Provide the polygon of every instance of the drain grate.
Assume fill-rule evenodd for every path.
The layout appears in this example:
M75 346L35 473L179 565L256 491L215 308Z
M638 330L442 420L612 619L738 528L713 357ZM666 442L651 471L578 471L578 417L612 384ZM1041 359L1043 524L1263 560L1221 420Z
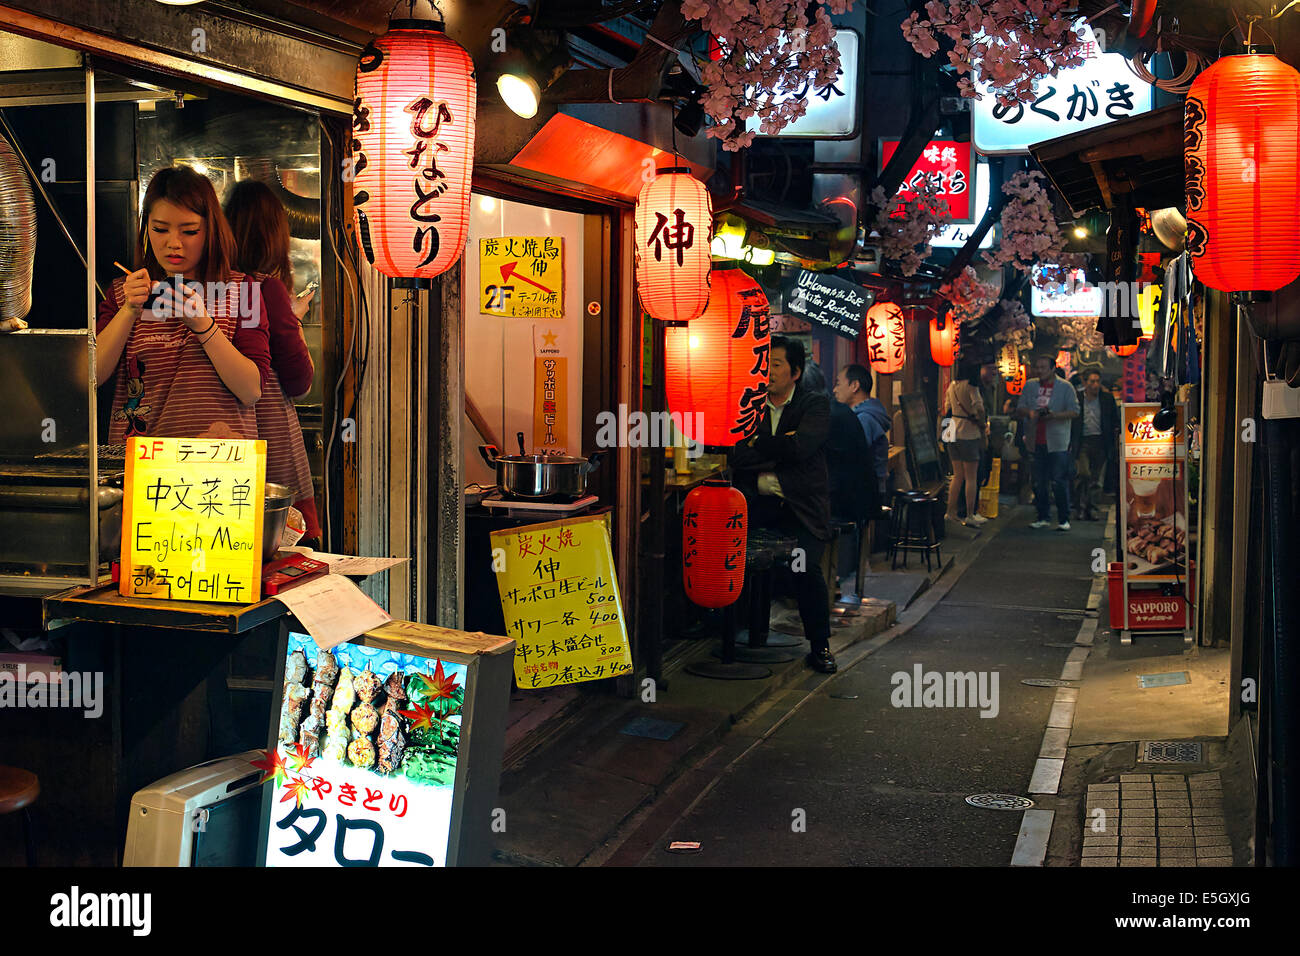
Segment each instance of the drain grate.
M1020 682L1025 685L1037 687L1073 687L1077 686L1076 682L1067 680L1057 679L1033 678L1029 679L1024 679Z
M1203 762L1203 744L1199 742L1173 741L1143 741L1139 763L1186 764L1195 764Z
M966 803L977 808L995 810L1021 810L1033 808L1035 805L1033 800L1019 795L1000 793L976 793L965 798Z

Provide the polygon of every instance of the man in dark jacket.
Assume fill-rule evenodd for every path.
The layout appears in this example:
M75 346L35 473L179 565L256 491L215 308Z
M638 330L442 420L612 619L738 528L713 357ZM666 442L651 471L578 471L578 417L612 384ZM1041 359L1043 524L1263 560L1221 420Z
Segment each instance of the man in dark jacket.
M830 628L828 587L821 567L826 542L831 538L829 480L825 448L830 429L830 403L826 394L800 385L806 359L802 344L777 335L771 339L768 399L755 434L732 450L730 462L736 473L736 485L745 493L751 509L750 527L774 529L797 540L798 550L791 562L801 620L812 649L807 664L824 673L832 673L838 668L829 648Z
M1078 393L1080 414L1072 424L1072 445L1077 451L1079 509L1084 520L1096 520L1099 494L1106 476L1109 460L1117 454L1118 436L1120 428L1118 410L1112 396L1101 388L1101 372L1090 370L1084 374L1084 386Z
M888 478L889 435L891 420L882 403L871 395L873 380L871 373L866 367L855 364L844 367L839 374L835 387L835 398L850 408L858 418L872 454L872 463L877 482L877 490L881 495L885 492Z

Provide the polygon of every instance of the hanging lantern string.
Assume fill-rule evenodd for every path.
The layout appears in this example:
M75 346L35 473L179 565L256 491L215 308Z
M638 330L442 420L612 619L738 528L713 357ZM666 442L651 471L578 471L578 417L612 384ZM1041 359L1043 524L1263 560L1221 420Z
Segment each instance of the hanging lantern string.
M416 5L422 0L395 0L389 14L389 19L393 19L393 14L400 5L404 2L408 5L408 19L416 19L414 12ZM439 6L437 0L425 0L440 19L445 20L445 15Z

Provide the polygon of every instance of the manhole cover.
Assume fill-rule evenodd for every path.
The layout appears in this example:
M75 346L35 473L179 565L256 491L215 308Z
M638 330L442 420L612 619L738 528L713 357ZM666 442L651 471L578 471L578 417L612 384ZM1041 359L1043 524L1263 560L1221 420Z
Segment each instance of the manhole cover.
M1012 794L998 793L977 793L967 797L965 803L978 808L996 810L1021 810L1035 807L1034 801L1026 797Z
M1203 762L1203 744L1199 742L1171 741L1143 741L1142 746L1142 755L1138 761L1143 763L1194 764Z
M1022 680L1021 684L1038 687L1076 687L1075 682L1066 680L1058 679L1031 678Z

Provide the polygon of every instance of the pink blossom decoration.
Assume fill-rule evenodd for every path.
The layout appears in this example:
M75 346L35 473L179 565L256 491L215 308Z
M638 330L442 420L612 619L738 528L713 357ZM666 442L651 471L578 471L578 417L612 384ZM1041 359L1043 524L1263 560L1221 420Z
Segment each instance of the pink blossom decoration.
M947 203L942 197L941 187L928 180L918 185L907 187L913 193L909 198L888 200L882 187L874 189L871 196L872 206L878 210L871 229L879 236L882 258L898 260L903 275L912 276L917 272L925 258L930 254L932 240L951 222L952 217Z

